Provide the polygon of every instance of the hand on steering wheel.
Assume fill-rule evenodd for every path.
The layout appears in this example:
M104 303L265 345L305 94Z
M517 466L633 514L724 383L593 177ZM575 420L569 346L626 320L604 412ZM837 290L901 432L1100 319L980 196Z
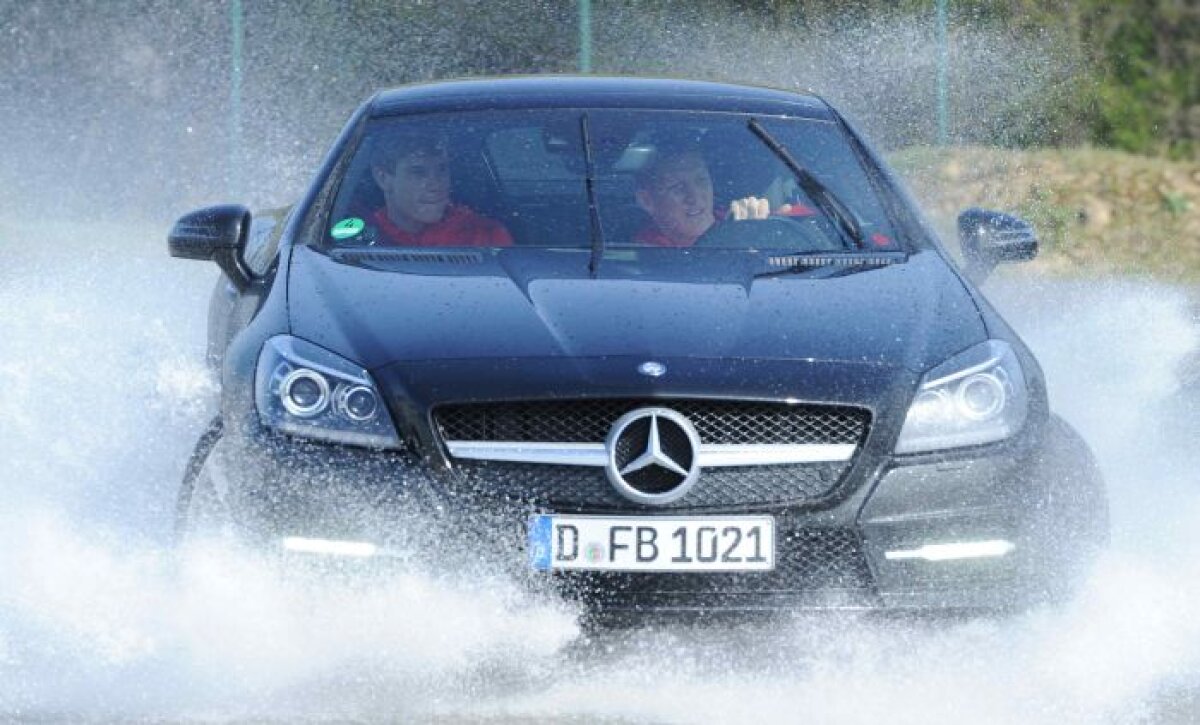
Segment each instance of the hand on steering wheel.
M766 219L770 214L769 201L765 198L751 196L731 201L728 218L737 221L751 219Z
M837 234L821 226L806 208L800 207L805 213L798 214L795 206L786 204L771 212L769 199L750 196L732 201L727 215L698 238L695 243L696 247L753 248L776 248L799 252L839 251L845 248Z

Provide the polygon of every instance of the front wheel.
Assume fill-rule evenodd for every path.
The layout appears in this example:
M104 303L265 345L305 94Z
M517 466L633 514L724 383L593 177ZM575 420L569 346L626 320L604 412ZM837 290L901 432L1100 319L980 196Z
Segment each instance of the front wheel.
M212 454L222 436L223 427L221 419L217 416L209 425L195 445L178 492L176 505L175 536L177 545L186 545L200 540L230 538L233 532L232 518L213 481Z
M1095 456L1078 432L1064 420L1055 415L1050 420L1047 448L1040 461L1035 475L1046 484L1046 497L1034 515L1034 533L1040 545L1040 566L1043 576L1041 586L1057 602L1071 598L1084 586L1093 566L1108 546L1110 535L1110 518L1105 481Z

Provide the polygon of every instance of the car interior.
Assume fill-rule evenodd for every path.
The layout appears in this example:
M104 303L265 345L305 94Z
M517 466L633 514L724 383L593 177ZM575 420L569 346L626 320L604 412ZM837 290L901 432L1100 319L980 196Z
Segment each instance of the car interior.
M564 114L557 117L540 116L515 123L511 118L488 118L440 123L435 131L448 137L452 200L505 225L517 246L587 248L593 243L588 193L589 157L584 151L579 117ZM793 174L739 123L646 123L644 119L609 119L589 135L592 186L605 247L629 245L650 219L635 201L635 175L661 144L685 144L697 148L705 159L714 182L714 209L727 209L732 200L752 196L768 198L772 209L801 198ZM370 166L372 137L370 131L346 171L347 186L338 192L331 218L333 222L352 217L367 219L384 204L383 195L373 179ZM837 235L815 228L823 223L812 217L804 222L812 228L806 233L788 232L776 237L784 245L829 250ZM742 236L715 243L737 247L753 243ZM340 245L355 245L354 238L335 242ZM376 134L386 133L388 126L381 124Z
M449 149L453 200L504 224L518 246L590 246L591 233L586 182L586 161L577 130L529 125L494 126L488 133L456 134ZM615 135L610 128L606 137L593 141L593 187L605 243L609 246L631 244L636 232L649 222L647 214L638 206L635 196L635 174L655 148L645 132L631 131L626 135ZM755 167L718 151L707 152L707 146L721 147L711 141L700 146L709 162L714 182L714 206L722 209L733 199L753 193L781 196L783 192L771 188L772 178L749 179ZM345 173L350 186L339 193L330 219L367 218L385 202L370 172L370 151L358 153Z

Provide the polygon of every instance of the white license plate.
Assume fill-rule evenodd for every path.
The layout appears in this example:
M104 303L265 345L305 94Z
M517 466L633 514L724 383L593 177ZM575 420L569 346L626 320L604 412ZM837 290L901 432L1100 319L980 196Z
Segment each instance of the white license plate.
M538 570L653 571L685 572L706 571L762 571L774 569L775 556L774 519L768 516L708 517L616 517L535 515L529 521L528 540L531 566Z

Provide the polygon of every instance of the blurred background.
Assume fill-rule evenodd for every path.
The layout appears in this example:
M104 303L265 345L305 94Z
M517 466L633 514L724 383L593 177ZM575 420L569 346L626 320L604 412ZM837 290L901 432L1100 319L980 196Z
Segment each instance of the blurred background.
M6 219L142 220L164 225L191 207L233 199L257 206L285 204L297 195L353 107L380 88L441 78L486 74L582 72L673 76L745 82L818 92L840 107L886 151L947 232L959 208L980 203L1030 216L1044 235L1044 270L1148 275L1177 282L1200 277L1200 4L1192 0L847 0L839 3L814 0L533 0L526 2L393 2L389 0L230 0L186 3L175 0L6 0L1 3L0 124L8 149L0 158L0 202Z

